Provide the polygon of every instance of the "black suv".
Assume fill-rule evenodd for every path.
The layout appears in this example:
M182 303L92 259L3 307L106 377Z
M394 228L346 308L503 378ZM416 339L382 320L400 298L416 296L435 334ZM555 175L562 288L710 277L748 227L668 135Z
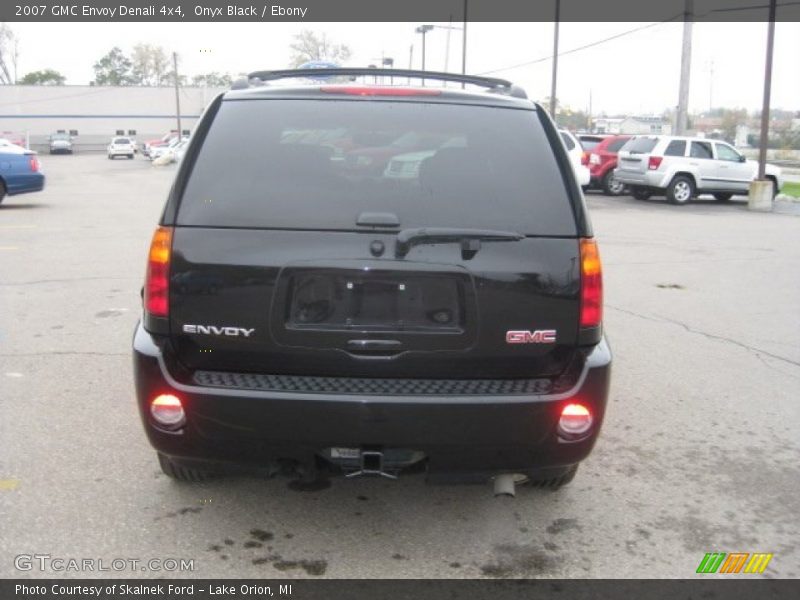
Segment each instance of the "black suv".
M612 358L602 330L601 264L583 198L561 138L549 115L518 88L500 79L401 70L319 69L312 85L273 85L270 81L308 76L308 70L251 73L248 83L218 96L205 110L180 166L152 242L143 292L144 313L133 340L135 378L141 418L164 472L177 480L194 480L232 464L285 470L312 481L326 473L396 477L403 469L424 469L429 481L495 481L495 486L525 480L555 488L568 482L595 442L604 416ZM454 80L477 91L431 85L436 80ZM378 77L385 83L421 79L420 86L377 85Z

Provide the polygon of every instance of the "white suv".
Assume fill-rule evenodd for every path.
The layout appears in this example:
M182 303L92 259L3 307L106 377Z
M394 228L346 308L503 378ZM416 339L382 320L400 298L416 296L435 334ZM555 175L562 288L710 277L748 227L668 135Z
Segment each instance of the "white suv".
M113 137L107 148L107 155L109 159L113 159L117 156L124 156L130 159L134 159L135 149L135 142L127 137Z
M558 129L568 153L579 185L585 189L590 183L591 178L589 168L583 164L583 158L584 150L580 142L572 133L565 129Z
M662 193L674 204L684 204L697 195L703 193L711 193L717 200L727 201L735 194L747 194L751 183L758 175L758 162L748 160L730 145L722 141L700 138L665 136L637 136L630 139L619 152L615 178L629 187L634 198L644 200L655 194ZM773 182L774 194L778 193L783 183L780 169L767 164L765 177Z

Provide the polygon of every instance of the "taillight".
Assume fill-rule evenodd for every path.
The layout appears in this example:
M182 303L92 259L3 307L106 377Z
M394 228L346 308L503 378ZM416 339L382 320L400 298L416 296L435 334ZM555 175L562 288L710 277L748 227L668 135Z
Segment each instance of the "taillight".
M582 165L587 166L589 163L589 154L586 150L582 152L581 163Z
M29 159L29 163L30 169L33 172L38 172L40 167L38 159L34 156Z
M602 267L598 249L595 239L583 238L580 241L581 283L580 328L591 328L600 326L602 321Z
M593 420L590 410L585 405L577 403L573 403L565 406L562 410L558 425L559 431L564 437L572 437L581 436L587 433L592 426Z
M172 227L158 227L153 236L150 248L147 267L144 295L144 308L153 317L167 317L169 306L169 272L172 236Z
M441 91L436 89L389 87L365 86L324 86L319 89L325 93L329 93L364 96L429 96L440 95Z
M651 170L657 170L662 162L663 157L657 156L650 156L648 162L648 168Z
M156 422L168 428L176 428L181 426L186 422L185 413L181 401L177 396L170 394L162 394L153 399L150 408L151 415Z
M594 165L599 165L601 162L601 158L598 154L592 153L589 156L589 164Z

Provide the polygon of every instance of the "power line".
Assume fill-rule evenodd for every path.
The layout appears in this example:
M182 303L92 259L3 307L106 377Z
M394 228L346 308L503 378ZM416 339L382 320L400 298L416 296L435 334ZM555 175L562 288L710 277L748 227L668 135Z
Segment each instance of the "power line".
M558 57L567 55L599 45L646 29L676 21L682 20L684 16L684 11L668 19L661 21L634 28L609 37L591 42L591 43L558 53ZM739 11L765 9L769 9L769 4L762 4L731 8L714 9L701 13L694 13L694 21L702 19L714 13L738 12ZM488 75L531 65L547 61L553 60L553 55L549 55L534 60L483 72L476 74L481 75ZM777 7L800 5L800 0L792 0L790 1L777 3Z
M563 56L593 47L612 40L617 39L636 32L671 22L683 17L683 12L667 20L653 23L639 27L578 47L558 53L559 57ZM549 55L534 60L496 69L478 73L478 75L487 75L548 61L553 60L553 55Z

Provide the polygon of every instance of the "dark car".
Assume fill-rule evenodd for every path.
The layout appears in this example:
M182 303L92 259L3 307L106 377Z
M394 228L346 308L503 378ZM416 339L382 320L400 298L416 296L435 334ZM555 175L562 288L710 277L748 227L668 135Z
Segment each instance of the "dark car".
M632 136L626 135L612 135L604 138L587 151L587 165L590 170L590 188L597 188L602 190L605 194L614 196L622 194L625 189L625 185L614 177L614 170L617 166L617 153Z
M36 152L35 151L0 151L0 204L6 196L41 191L44 187L45 181Z
M151 245L143 294L145 312L132 340L138 410L164 473L179 480L196 480L234 465L288 472L310 481L330 473L395 477L404 470L425 470L429 481L494 481L496 490L507 491L523 479L554 488L569 482L596 442L606 407L612 357L602 329L601 263L580 188L556 128L546 111L505 80L386 69L380 75L397 79L424 75L427 87L385 87L358 83L271 87L251 83L307 75L307 71L251 73L249 87L220 94L206 109L188 146ZM395 138L412 134L431 139L415 177L393 178L383 172L355 171L335 156L336 136L353 145L389 131ZM457 80L482 88L476 91L431 86L435 79ZM374 78L373 69L338 69L323 74ZM441 143L441 139L459 139L458 147Z

